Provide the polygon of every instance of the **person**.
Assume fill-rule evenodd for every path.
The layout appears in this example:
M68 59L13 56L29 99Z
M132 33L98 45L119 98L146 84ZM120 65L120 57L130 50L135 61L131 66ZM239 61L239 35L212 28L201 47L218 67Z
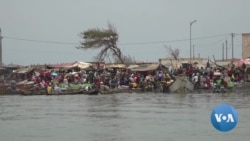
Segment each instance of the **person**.
M47 88L47 94L52 94L53 89L51 85L51 83L50 83Z
M54 93L56 94L60 94L62 92L60 87L56 84L54 87Z
M80 77L78 73L74 74L74 83L77 84L79 83L80 79Z
M96 77L95 82L95 86L98 88L100 88L101 82L100 77Z
M94 72L93 71L89 71L88 78L89 76L89 83L93 83L94 81Z
M15 80L11 80L10 85L11 83L11 88L12 90L16 90L16 87L17 85Z
M106 85L103 84L103 82L100 82L100 89L102 92L105 91L109 91L110 88Z
M189 80L192 80L193 69L192 65L190 65L187 71L187 75L189 76Z
M159 81L162 81L163 79L163 75L164 75L162 71L160 71L158 75Z
M199 74L197 73L193 73L192 78L192 83L193 83L195 88L199 88Z
M208 76L206 76L205 83L205 88L209 89L213 86L211 86L210 77Z
M221 87L222 83L222 79L218 77L217 78L215 82L217 87Z
M64 84L68 85L68 83L69 85L68 80L66 76L63 81Z
M115 77L111 79L110 82L110 87L113 88L117 88L118 84L117 78Z
M192 79L193 84L196 84L198 81L198 75L194 73L193 72Z
M214 85L213 91L216 92L221 92L222 89L224 89L222 79L220 77L222 76L216 76L216 78L214 80L213 86Z
M234 85L232 81L231 80L230 78L227 82L227 88L232 89Z

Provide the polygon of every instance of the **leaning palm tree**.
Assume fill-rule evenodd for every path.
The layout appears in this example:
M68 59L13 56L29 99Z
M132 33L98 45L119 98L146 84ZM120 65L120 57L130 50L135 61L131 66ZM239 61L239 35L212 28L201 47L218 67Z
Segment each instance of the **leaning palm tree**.
M98 61L104 61L105 59L106 58L111 56L112 57L115 59L118 59L121 63L125 63L124 62L122 58L122 54L120 48L117 47L118 38L118 34L114 26L109 23L108 24L108 29L102 29L96 28L90 29L86 31L80 33L80 37L84 39L77 48L80 49L101 49L100 51L95 58Z
M164 45L164 46L167 50L170 56L174 58L176 61L178 59L180 51L179 49L173 49L171 48L173 47L169 46Z

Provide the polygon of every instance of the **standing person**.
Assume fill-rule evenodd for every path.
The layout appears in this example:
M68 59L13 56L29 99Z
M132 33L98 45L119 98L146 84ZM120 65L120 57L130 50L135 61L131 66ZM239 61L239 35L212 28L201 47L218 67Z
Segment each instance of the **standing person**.
M60 94L62 92L60 87L56 84L55 83L54 90L55 95L56 94Z
M74 83L77 84L80 82L80 77L78 73L77 72L74 76Z
M70 77L66 76L65 77L63 81L64 84L69 85L68 78Z
M192 78L192 83L193 83L195 88L198 88L199 87L199 83L197 82L199 82L199 78L198 74L193 73Z
M213 86L211 86L211 81L209 76L207 75L205 79L205 86L208 90L209 89Z
M51 83L50 83L47 88L47 94L52 94L53 90L52 85L51 87Z
M188 69L187 73L189 77L189 80L192 80L193 68L191 64Z
M14 79L10 81L11 88L12 90L16 90L16 88L17 84L15 80Z
M88 78L89 76L89 82L92 83L94 82L94 72L93 71L89 71Z
M97 78L96 76L95 82L95 86L98 88L100 88L101 82L99 75Z
M163 73L164 72L160 71L158 73L158 80L161 81L162 81L163 77Z
M227 88L232 89L234 86L233 82L232 82L230 78L227 82Z

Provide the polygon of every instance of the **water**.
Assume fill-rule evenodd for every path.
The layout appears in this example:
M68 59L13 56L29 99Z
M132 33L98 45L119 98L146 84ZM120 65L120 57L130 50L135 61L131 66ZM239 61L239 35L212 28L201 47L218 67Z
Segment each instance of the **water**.
M122 93L123 94L104 95L90 96L86 95L42 96L0 96L0 137L1 141L182 141L180 140L191 141L199 140L206 141L234 141L238 140L243 141L249 140L250 136L250 94L230 94L226 95L212 94L189 94L185 95L179 94L156 94L150 93L146 94ZM210 122L210 115L213 108L223 102L230 103L237 109L239 116L239 122L236 128L230 132L224 133L220 132L213 128Z

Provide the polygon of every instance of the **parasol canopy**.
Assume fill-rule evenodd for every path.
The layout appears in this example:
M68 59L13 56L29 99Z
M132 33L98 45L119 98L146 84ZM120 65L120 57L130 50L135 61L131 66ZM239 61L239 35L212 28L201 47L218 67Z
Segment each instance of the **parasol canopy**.
M58 73L54 72L50 75L54 76L58 76Z
M221 72L216 72L218 71L214 72L214 74L212 75L216 76L220 76L221 74Z

